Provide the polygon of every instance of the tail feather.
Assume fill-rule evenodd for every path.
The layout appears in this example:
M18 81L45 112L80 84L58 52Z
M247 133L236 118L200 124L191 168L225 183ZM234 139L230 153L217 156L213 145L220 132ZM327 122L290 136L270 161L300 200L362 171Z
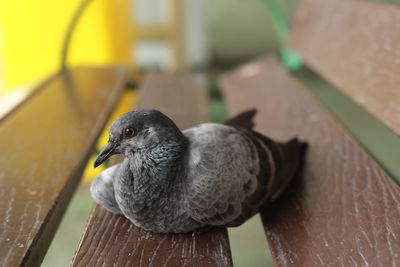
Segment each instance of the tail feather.
M252 130L255 124L253 119L257 112L257 110L255 109L250 109L245 111L226 121L224 124L230 126L243 128L248 130Z
M271 200L274 200L280 196L280 195L286 188L295 176L302 165L305 154L308 144L300 141L296 137L288 142L284 144L283 143L281 148L285 164L285 169L284 167L283 174L280 179L273 187L273 195L271 196Z

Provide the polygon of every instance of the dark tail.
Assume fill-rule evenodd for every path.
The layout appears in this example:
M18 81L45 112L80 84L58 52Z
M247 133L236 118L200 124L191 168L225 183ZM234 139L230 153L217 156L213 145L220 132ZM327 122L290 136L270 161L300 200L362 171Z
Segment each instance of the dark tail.
M275 193L271 196L271 200L274 200L281 195L281 194L286 188L301 168L304 163L305 159L306 152L308 145L307 143L299 141L297 138L295 138L282 145L281 149L282 149L284 160L283 159L284 165L283 173L281 178L274 187L273 192Z
M245 129L252 130L255 124L253 120L255 115L256 115L257 111L256 109L249 109L251 110L247 110L224 122L224 124L235 127L240 127Z

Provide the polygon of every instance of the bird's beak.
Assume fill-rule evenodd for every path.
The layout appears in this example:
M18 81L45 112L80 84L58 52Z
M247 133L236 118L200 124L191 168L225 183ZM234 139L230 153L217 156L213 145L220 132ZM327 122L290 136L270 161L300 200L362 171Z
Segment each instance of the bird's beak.
M110 141L101 149L101 150L99 154L97 156L94 163L94 168L98 167L100 165L112 155L116 154L116 150L117 144Z

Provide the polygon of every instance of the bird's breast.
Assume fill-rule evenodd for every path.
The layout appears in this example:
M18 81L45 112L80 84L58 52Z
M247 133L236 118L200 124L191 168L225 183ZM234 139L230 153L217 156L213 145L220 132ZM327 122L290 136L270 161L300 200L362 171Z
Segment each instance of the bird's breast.
M156 172L140 168L131 174L134 176L130 179L125 179L121 178L116 180L114 186L116 200L123 214L137 226L153 232L165 233L179 231L181 232L187 229L190 231L192 227L192 221L184 207L182 191L178 186L166 187L164 183L157 182L161 177L148 176L149 173L157 174Z

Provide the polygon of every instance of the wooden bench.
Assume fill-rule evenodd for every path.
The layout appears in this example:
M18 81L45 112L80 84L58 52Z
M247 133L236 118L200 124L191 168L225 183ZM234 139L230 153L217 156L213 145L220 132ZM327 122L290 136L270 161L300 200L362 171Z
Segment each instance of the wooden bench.
M321 100L321 91L329 94L338 88L396 133L400 134L399 100L397 64L400 57L393 48L398 42L397 28L400 17L400 7L360 1L333 1L303 0L295 16L289 42L304 59L306 65L300 72L290 73L273 57L264 57L244 65L221 76L219 82L229 113L233 115L248 108L257 107L256 129L277 140L287 140L296 135L309 143L305 167L281 198L267 211L262 214L263 225L275 263L280 266L400 266L400 189L392 177L371 156L332 114L339 115L337 107L327 110ZM117 69L77 69L54 77L0 124L0 140L2 151L0 159L0 217L3 218L0 229L0 266L38 266L41 261L77 184L84 165L103 126L127 79L126 71ZM146 232L136 227L122 216L114 215L95 205L92 211L80 244L72 261L72 266L232 266L227 230L216 230L200 235L159 235ZM188 73L180 74L154 73L148 75L140 86L140 96L135 108L158 108L173 118L181 129L209 120L206 78ZM377 94L376 90L382 90L383 94Z
M399 220L400 190L395 183L383 170L331 116L322 107L311 94L274 59L266 58L243 67L223 77L222 81L230 111L235 113L254 105L261 111L256 121L258 130L278 140L286 140L294 135L309 142L310 146L308 150L304 175L294 182L272 212L261 214L272 254L277 265L282 266L316 266L320 265L347 266L365 265L377 263L388 266L400 261L398 253L400 245L396 237L400 230Z
M127 77L127 71L120 69L79 68L70 72L56 75L42 85L19 107L0 121L0 145L1 149L0 166L0 238L0 266L38 266L43 258L72 195L79 182L84 167L93 150L94 145L125 85Z

